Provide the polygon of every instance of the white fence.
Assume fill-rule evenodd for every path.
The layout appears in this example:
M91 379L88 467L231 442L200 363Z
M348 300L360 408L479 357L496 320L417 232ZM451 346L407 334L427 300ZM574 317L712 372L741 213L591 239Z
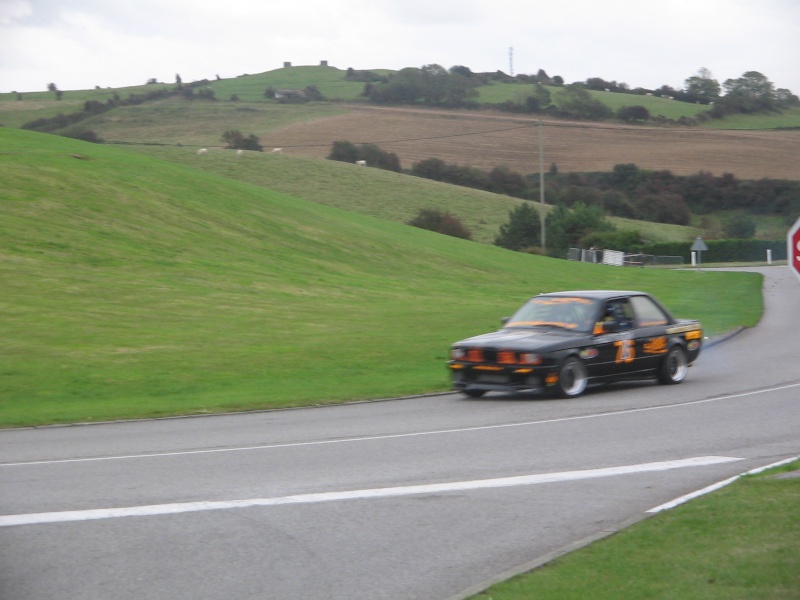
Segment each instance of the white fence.
M568 252L568 260L616 266L637 266L641 267L659 265L683 265L683 258L679 256L664 256L644 254L627 254L621 251L611 250L603 250L570 248Z

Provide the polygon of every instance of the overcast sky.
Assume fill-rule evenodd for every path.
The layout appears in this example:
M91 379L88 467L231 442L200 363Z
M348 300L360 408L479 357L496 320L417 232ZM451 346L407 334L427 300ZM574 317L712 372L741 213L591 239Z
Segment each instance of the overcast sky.
M184 82L265 72L282 67L285 60L295 65L317 65L323 60L336 67L361 69L418 67L436 62L446 68L462 64L477 72L500 70L517 74L545 70L550 76L561 75L567 83L598 77L636 87L656 88L666 84L678 89L701 68L708 68L719 83L752 70L766 75L777 88L787 88L800 96L800 0L467 0L0 0L0 92L44 91L50 82L65 90L142 85L152 78L171 84L178 73Z

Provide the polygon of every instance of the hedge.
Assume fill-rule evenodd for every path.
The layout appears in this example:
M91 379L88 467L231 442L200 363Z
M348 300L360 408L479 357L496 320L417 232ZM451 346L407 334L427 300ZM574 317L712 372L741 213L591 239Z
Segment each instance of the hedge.
M751 240L733 239L731 240L713 240L705 242L709 250L702 252L701 259L703 263L726 262L750 262L765 261L767 256L767 250L772 249L772 260L787 260L787 240ZM691 263L691 249L692 243L686 242L654 243L643 247L642 253L660 256L682 256L685 263Z

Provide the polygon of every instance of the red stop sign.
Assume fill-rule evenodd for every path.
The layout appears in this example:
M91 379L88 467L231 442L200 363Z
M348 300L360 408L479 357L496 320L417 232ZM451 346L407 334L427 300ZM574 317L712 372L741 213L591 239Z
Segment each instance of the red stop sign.
M796 276L800 279L800 217L791 228L787 237L788 247L788 255L787 255L789 266Z

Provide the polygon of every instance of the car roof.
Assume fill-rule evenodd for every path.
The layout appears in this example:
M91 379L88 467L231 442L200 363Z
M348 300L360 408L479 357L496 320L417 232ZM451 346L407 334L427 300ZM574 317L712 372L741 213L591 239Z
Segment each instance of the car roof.
M576 290L574 291L564 291L539 294L539 296L564 296L588 298L601 300L613 298L642 295L649 295L641 291L609 290Z

